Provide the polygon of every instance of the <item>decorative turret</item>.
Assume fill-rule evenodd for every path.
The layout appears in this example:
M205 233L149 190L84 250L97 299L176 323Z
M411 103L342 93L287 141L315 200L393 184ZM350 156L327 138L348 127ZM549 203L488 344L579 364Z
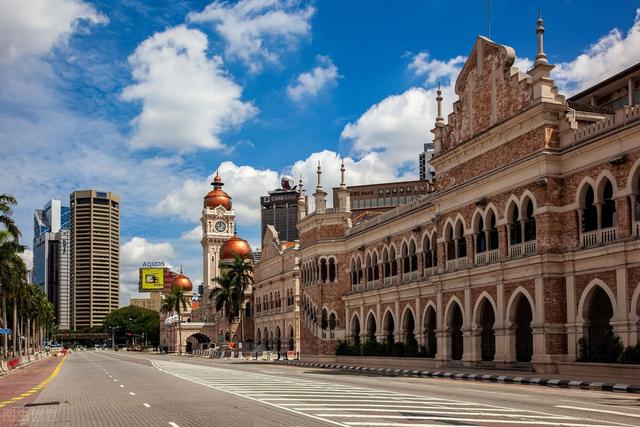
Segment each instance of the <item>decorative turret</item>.
M442 112L442 103L443 99L440 84L438 86L436 93L437 111L437 115L435 123L435 127L432 131L434 134L434 154L438 154L442 149L442 144L443 130L445 123Z
M326 210L326 200L327 192L323 188L321 184L321 166L320 161L318 161L317 172L317 185L315 193L313 194L315 202L315 212L320 213L324 213Z
M297 202L298 212L298 222L306 216L306 197L304 196L303 183L303 179L301 174L300 176L298 188L299 190L299 194Z
M337 191L338 198L338 202L339 206L338 207L339 211L344 212L350 212L350 194L345 182L345 169L344 160L342 158L340 172L341 170L341 180L340 185Z
M543 35L545 30L543 24L540 11L539 10L536 29L537 41L537 52L534 63L534 67L528 72L532 77L532 85L534 101L556 102L556 92L553 81L550 77L550 73L554 66L550 64L544 51Z

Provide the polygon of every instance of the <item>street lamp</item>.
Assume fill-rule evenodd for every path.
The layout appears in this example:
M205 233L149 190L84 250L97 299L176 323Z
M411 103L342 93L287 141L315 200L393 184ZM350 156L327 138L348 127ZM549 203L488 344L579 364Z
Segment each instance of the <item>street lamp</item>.
M118 327L120 326L113 326L108 329L111 329L112 335L112 350L116 351L115 334L115 330L120 328Z

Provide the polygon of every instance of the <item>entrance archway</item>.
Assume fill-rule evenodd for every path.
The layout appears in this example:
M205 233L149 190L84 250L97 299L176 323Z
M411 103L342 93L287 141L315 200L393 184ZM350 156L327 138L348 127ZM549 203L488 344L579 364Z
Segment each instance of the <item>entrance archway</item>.
M393 316L390 311L386 311L385 318L383 323L384 327L384 334L386 342L390 344L394 344L394 336L395 324Z
M493 328L495 321L495 315L492 304L485 298L480 307L480 314L479 325L481 328L481 355L482 361L493 361L495 356L495 332Z
M460 306L455 302L452 309L451 318L451 328L450 326L451 334L451 360L462 360L464 350L462 326L463 324L463 315Z
M198 350L208 348L210 343L211 343L211 339L207 336L201 333L195 333L186 338L186 353L193 353L194 350Z
M290 326L289 333L289 351L293 351L295 350L294 335L294 330L292 326Z
M278 352L282 351L281 350L281 332L279 326L276 327L275 340L275 350Z
M426 356L432 358L436 356L437 350L437 339L436 330L437 326L436 321L436 311L431 305L427 310L425 317L425 330L426 338L425 342L426 352Z
M530 362L533 354L533 337L531 324L533 317L531 306L527 298L523 294L519 295L515 310L516 338L516 362Z
M361 332L359 316L355 315L352 321L352 328L351 333L354 345L359 345L360 343L360 332Z
M587 343L589 354L599 353L598 349L601 348L606 341L611 339L613 333L610 321L613 315L613 307L610 298L601 286L596 286L593 291L589 302L587 314Z
M370 342L374 342L376 341L376 337L377 327L375 315L372 313L370 313L367 319L367 338Z

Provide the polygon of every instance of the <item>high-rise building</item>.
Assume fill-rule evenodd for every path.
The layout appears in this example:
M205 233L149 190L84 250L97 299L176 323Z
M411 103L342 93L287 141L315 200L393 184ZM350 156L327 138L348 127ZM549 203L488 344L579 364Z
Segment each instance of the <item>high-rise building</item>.
M56 322L60 329L68 329L70 325L70 312L71 308L70 293L70 278L69 274L70 264L70 207L62 206L60 200L50 200L43 209L34 211L34 232L33 249L34 255L31 281L44 291L48 299L54 306Z
M260 197L261 209L261 236L263 236L268 225L273 225L283 241L294 241L298 239L298 231L296 227L298 216L298 203L299 193L296 186L293 185L293 179L289 177L285 176L281 179L281 188L268 192L269 195Z
M419 174L420 180L427 180L431 182L433 181L433 176L435 173L435 171L429 162L433 156L434 150L434 143L425 143L423 152L419 153Z
M119 273L120 197L114 193L91 190L80 190L70 195L71 222L71 267L72 325L74 329L101 325L105 316L119 307Z

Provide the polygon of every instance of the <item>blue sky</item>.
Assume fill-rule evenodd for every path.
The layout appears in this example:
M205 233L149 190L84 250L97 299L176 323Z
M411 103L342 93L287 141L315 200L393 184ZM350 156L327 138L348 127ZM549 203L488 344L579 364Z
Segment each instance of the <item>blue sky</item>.
M0 171L0 191L15 194L20 202L15 214L28 246L32 238L32 212L54 197L67 201L73 189L94 188L120 193L122 200L122 301L134 294L137 267L147 259L164 259L175 266L182 265L197 285L202 275L198 226L203 196L213 173L218 167L236 207L240 234L254 246L260 243L258 196L277 185L280 174L303 175L308 188L314 185L314 165L322 161L326 187L338 182L338 156L346 157L349 184L416 177L421 144L431 140L437 82L443 86L446 110L456 98L451 85L478 35L488 35L487 1L346 1L244 0L240 2L180 1L3 0L0 6L0 143L6 164ZM492 0L491 39L515 48L521 72L527 70L535 53L535 18L540 7L545 23L545 51L556 68L552 74L562 91L569 95L635 63L640 57L640 23L634 1L531 1L517 7L507 0Z

